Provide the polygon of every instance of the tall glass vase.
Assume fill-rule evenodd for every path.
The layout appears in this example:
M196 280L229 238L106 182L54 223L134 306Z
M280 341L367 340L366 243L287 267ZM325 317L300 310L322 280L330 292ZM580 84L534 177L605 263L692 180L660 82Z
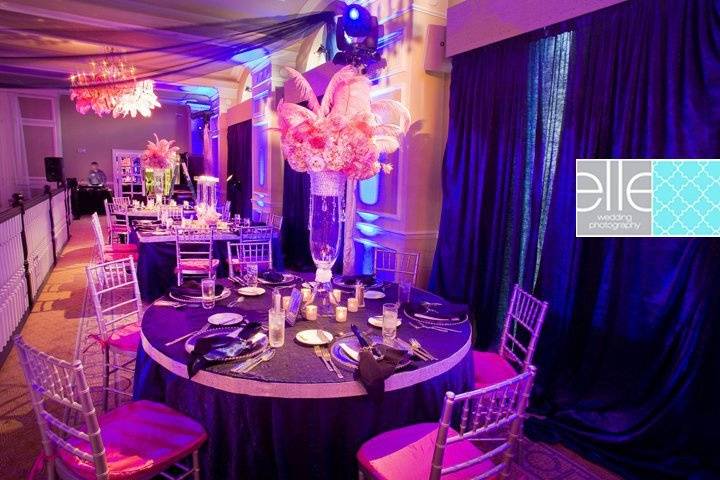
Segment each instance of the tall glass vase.
M153 168L153 192L156 198L159 196L161 197L164 196L164 192L165 190L164 186L165 180L165 169Z
M309 172L310 178L310 188L309 237L311 254L316 267L316 285L314 293L314 302L318 308L318 313L322 316L334 316L334 307L335 301L331 294L332 290L331 280L332 274L331 270L338 257L341 237L341 222L345 219L343 213L346 178L343 174L336 172Z

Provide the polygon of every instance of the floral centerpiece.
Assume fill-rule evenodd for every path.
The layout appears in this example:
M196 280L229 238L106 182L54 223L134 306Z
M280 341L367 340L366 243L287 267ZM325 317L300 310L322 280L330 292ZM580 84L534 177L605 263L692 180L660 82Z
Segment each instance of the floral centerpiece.
M380 172L390 173L393 165L379 162L381 153L391 153L399 148L401 140L409 125L410 115L407 109L399 102L387 99L372 101L370 95L370 81L352 66L347 66L337 72L330 81L321 102L317 100L307 80L297 71L287 68L309 108L294 104L281 102L277 109L283 154L293 169L300 172L337 172L348 178L361 180L369 178Z
M147 145L141 156L142 163L145 170L153 172L153 189L156 195L163 195L165 192L165 178L166 170L173 168L178 158L179 147L174 146L175 140L160 139L154 133L155 142L148 141Z
M331 270L338 257L341 234L340 224L344 219L344 193L347 179L360 180L367 179L381 172L390 173L393 165L380 162L381 154L396 152L409 125L410 117L408 110L399 102L387 99L371 101L370 81L353 66L346 66L337 72L329 82L321 102L316 98L310 85L300 73L292 69L287 69L308 107L282 102L277 106L278 125L283 153L291 168L300 172L309 172L311 181L310 216L310 250L317 268L316 275L317 286L314 295L321 315L332 315Z

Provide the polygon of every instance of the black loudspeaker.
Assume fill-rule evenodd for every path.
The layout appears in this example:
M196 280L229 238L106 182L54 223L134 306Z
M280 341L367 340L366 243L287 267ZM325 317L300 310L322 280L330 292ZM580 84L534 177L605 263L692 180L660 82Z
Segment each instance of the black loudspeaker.
M63 157L45 157L44 161L45 163L45 170L46 180L49 182L61 182L64 180L63 167Z

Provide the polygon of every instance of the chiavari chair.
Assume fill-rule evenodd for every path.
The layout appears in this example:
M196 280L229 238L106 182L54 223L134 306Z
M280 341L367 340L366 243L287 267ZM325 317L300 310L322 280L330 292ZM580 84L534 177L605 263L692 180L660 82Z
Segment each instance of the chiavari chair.
M105 198L104 204L108 234L110 244L118 243L128 243L129 240L130 226L128 215L128 206L117 203L109 203ZM122 236L126 240L123 242L121 239Z
M475 383L477 388L499 382L525 371L530 367L548 307L548 303L538 299L523 290L516 284L513 289L511 297L505 317L503 331L498 352L487 352L473 351L475 377Z
M359 449L357 456L361 478L405 480L425 479L438 480L444 475L454 474L453 478L471 478L475 479L508 478L516 444L519 440L523 419L535 373L534 367L530 367L527 371L498 384L460 394L447 391L439 423L416 424L383 433L369 440ZM460 409L460 414L453 414L456 406Z
M408 253L378 248L374 252L373 274L379 279L398 282L403 281L407 281L415 285L417 278L417 274L419 263L419 253Z
M228 256L228 260L230 276L240 276L244 275L247 264L257 264L259 272L272 268L272 251L271 242L268 240L263 242L243 242L237 243L227 242Z
M188 229L178 228L175 230L176 236L176 264L177 286L182 285L185 276L198 277L214 277L219 261L213 257L213 247L215 230L211 228L199 229Z
M45 465L48 479L88 479L107 480L115 478L130 480L142 480L161 475L165 478L177 480L189 478L200 479L198 448L207 440L207 434L199 423L162 404L144 400L127 403L101 415L97 413L82 363L78 360L70 363L47 354L27 345L19 335L13 340L18 350L21 364L29 389L30 398L40 431L43 451L39 458ZM189 467L180 462L189 457L192 463ZM81 421L71 424L68 419L77 417ZM176 472L174 476L165 471L171 467ZM67 413L58 416L57 410ZM68 410L77 415L67 415Z
M86 266L86 272L91 299L94 306L98 332L94 339L100 344L103 356L103 407L107 409L109 392L129 396L129 393L110 386L110 376L119 372L134 373L133 365L140 340L140 327L143 311L134 261L129 258Z

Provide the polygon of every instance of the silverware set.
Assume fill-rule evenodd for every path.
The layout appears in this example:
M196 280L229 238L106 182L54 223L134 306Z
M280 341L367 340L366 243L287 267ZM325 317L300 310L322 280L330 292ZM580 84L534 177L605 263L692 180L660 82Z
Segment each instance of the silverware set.
M272 348L270 348L258 356L249 359L241 363L235 367L230 370L234 373L248 373L256 367L263 363L268 361L274 357L276 350Z
M395 343L401 347L407 350L412 354L425 361L438 360L438 358L433 355L423 347L415 338L411 338L409 343L399 338L395 338Z
M344 376L333 362L329 351L327 348L319 346L314 346L314 352L319 359L324 363L328 371L335 373L339 379L343 379Z

